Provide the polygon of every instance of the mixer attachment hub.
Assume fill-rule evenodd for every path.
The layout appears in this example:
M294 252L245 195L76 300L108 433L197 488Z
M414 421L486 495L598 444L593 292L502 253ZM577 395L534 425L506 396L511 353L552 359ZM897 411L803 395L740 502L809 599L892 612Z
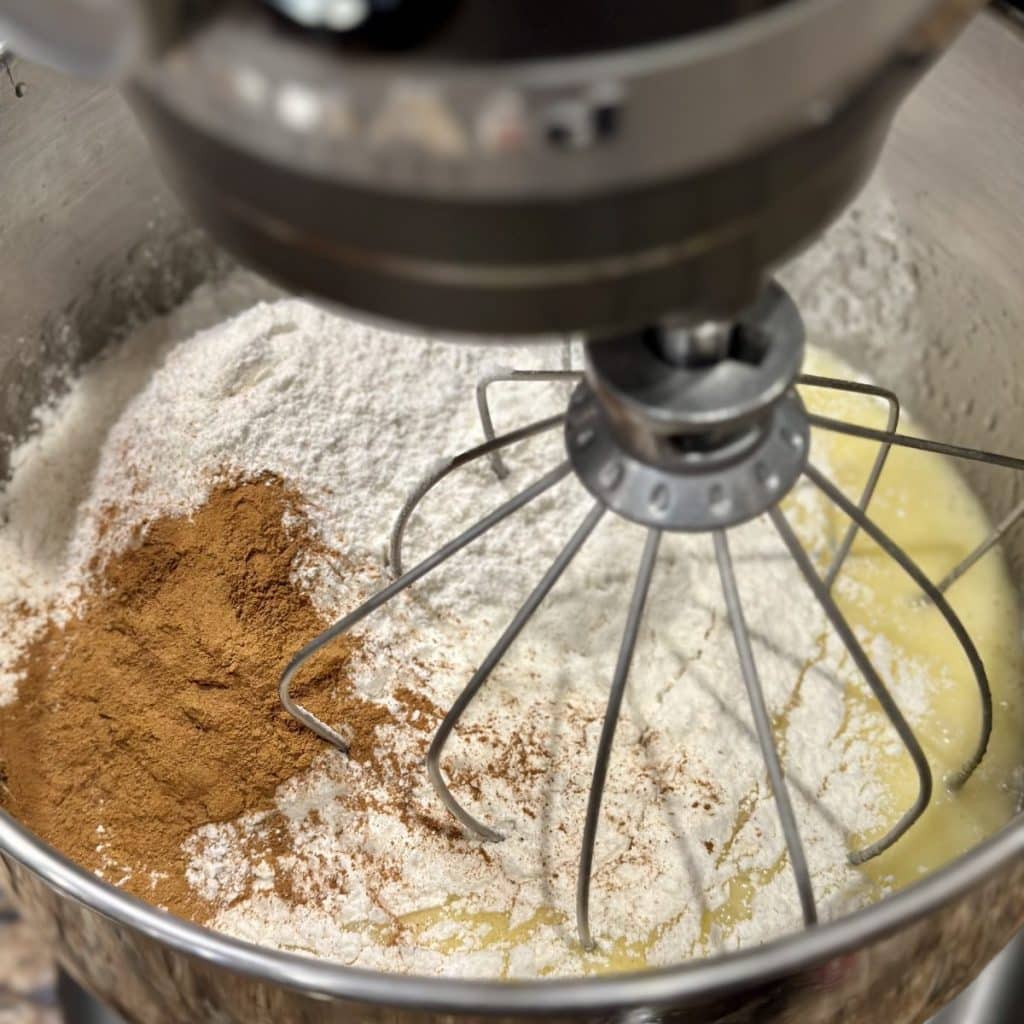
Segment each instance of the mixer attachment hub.
M684 435L730 438L761 418L794 385L804 358L805 336L802 321L794 303L781 287L773 283L766 288L760 299L734 320L686 326L669 323L609 338L594 339L586 343L586 376L596 396L627 445L633 446L638 456L656 461L682 445Z
M668 324L616 338L586 343L586 382L579 383L571 398L565 426L566 448L577 476L594 497L621 516L643 525L675 531L703 531L738 525L771 509L798 480L808 458L810 430L803 404L793 388L804 353L804 331L798 311L786 293L773 283L754 306L735 321Z
M641 525L676 531L704 531L737 525L760 515L775 505L799 479L808 458L809 427L802 403L795 393L787 394L765 413L764 420L737 436L705 449L694 447L678 451L657 464L641 459L623 444L596 397L585 383L579 384L565 426L566 445L574 471L590 493L614 512Z

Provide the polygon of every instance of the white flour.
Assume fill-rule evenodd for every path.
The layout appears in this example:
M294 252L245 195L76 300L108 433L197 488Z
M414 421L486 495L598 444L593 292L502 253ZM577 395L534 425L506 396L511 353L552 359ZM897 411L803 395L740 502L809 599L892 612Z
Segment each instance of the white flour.
M272 471L303 491L323 541L341 560L311 559L301 572L324 615L335 619L381 584L387 533L403 499L436 458L481 441L472 387L488 368L558 366L558 349L461 347L404 337L355 324L293 299L263 305L175 344L245 303L245 279L228 291L203 291L182 311L151 326L89 369L57 406L41 413L41 432L17 451L0 533L0 601L24 603L18 634L9 632L0 695L15 698L15 652L51 601L72 602L93 554L122 546L137 523L198 508L218 478ZM202 894L225 904L215 925L242 938L368 967L463 976L573 974L587 965L574 947L573 905L580 834L596 741L643 533L609 515L473 704L444 757L456 794L509 838L491 845L417 826L416 817L445 820L422 767L423 735L410 729L380 729L376 738L395 768L382 778L328 750L313 774L294 779L278 793L296 853L272 863L261 853L261 818L204 828L191 840L189 880ZM595 934L605 951L666 963L772 937L801 923L792 877L752 728L709 538L666 536L639 643L604 799L591 902ZM846 861L850 835L869 831L890 815L875 769L876 750L848 741L842 688L855 676L825 619L765 523L735 530L732 543L766 696L776 724L820 908L826 916L868 897L867 886ZM367 641L357 680L361 692L391 704L400 685L446 709L591 504L570 478L364 624ZM908 322L914 280L892 275L907 259L890 210L877 199L810 254L788 277L815 333ZM550 468L563 456L559 433L523 443L507 454L512 478L498 483L487 464L472 465L430 495L408 531L409 565ZM500 431L564 409L563 384L497 385L494 417ZM822 301L819 271L839 261L841 300ZM286 871L301 902L283 901L273 886L274 871ZM114 525L100 538L99 516L115 507ZM895 295L885 309L859 296ZM908 689L906 711L921 706Z

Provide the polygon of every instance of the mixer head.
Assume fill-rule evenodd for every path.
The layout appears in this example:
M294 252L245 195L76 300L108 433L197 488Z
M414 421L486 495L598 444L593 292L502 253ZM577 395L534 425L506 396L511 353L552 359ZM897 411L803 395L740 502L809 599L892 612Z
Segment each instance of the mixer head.
M170 179L216 237L247 262L297 290L325 297L367 315L430 330L480 336L582 331L598 335L661 323L730 319L757 299L773 266L817 235L853 195L873 165L895 107L907 90L981 2L977 0L694 0L673 4L532 0L509 4L456 0L427 4L404 0L105 0L87 5L46 0L5 0L0 5L0 37L71 67L120 75Z

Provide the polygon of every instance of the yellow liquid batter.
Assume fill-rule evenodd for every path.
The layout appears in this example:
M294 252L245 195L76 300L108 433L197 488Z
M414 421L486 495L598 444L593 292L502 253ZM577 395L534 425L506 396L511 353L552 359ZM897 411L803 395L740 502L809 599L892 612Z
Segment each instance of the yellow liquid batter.
M1007 823L1021 795L1016 785L1024 747L1024 710L1021 699L1022 646L1019 601L998 546L987 554L945 593L973 640L985 666L993 701L993 730L984 760L961 791L953 792L945 781L973 754L982 722L977 680L959 644L937 607L923 599L914 581L862 531L857 535L833 594L860 637L885 637L896 656L882 680L898 687L901 652L921 666L933 666L936 684L928 689L928 711L913 729L927 756L933 776L933 796L924 814L898 843L861 867L880 895L906 886L963 854ZM940 579L990 534L991 525L979 501L959 475L952 459L893 446L869 508L870 518L907 552L933 582ZM849 496L858 499L879 450L875 443L817 429L812 438L811 461L827 462L830 478ZM890 820L875 833L851 836L851 852L881 837L912 804L918 792L919 778L908 755L880 755L879 773L889 795ZM800 392L809 411L884 430L889 409L881 400L805 386ZM782 857L769 871L734 875L727 899L703 920L704 941L717 929L728 931L750 917L754 893L780 870L790 871L788 857ZM848 685L844 697L849 712L843 742L872 741L891 728L880 707L861 687ZM851 370L833 357L812 349L804 367L808 373L851 379ZM823 497L814 515L825 519L835 547L839 544L850 522L843 513ZM625 970L643 961L642 949L630 957L613 956L597 970ZM782 503L799 534L802 509ZM920 433L904 412L898 429L904 433ZM785 735L786 721L774 721L776 736ZM824 574L829 560L821 559L818 569Z
M971 635L987 669L993 699L994 727L985 759L962 791L952 793L945 782L971 755L979 735L981 708L977 684L968 662L941 613L923 598L911 578L863 533L858 535L833 594L861 638L883 637L895 656L880 674L898 689L901 654L915 659L915 672L933 666L935 683L926 689L927 710L914 729L931 765L935 790L928 809L907 835L890 850L862 868L879 895L908 884L963 853L1010 820L1019 796L1013 787L1024 746L1024 714L1020 694L1021 645L1018 600L999 549L991 551L948 591L947 597ZM931 580L938 580L989 534L990 524L980 504L947 458L893 447L869 510L873 520L912 556ZM507 914L470 912L453 901L401 917L412 939L444 954L466 949L466 937L432 941L427 933L443 921L469 926L476 948L507 948L524 943L542 926L564 922L554 910L543 910L512 927ZM704 914L701 938L689 955L708 951L712 935L727 936L750 917L756 889L791 867L785 854L770 869L733 875L724 901ZM875 443L815 430L810 459L828 467L828 474L850 497L858 498L878 450ZM914 801L919 781L910 758L901 750L879 758L880 773L889 796L891 819L875 834L850 836L851 852L882 836ZM809 410L874 427L885 427L887 407L876 399L808 387L801 391ZM891 726L869 693L851 682L846 685L847 726L834 741L852 744L864 739L875 747ZM658 934L642 943L620 943L586 956L574 951L584 972L599 973L643 968ZM845 515L822 497L814 530L808 529L808 504L783 503L795 529L807 540L820 535L822 520L837 545L849 525ZM807 371L849 379L852 371L819 352L809 353ZM787 721L785 712L775 718L775 734L784 750ZM900 430L914 434L914 424L904 415ZM840 673L851 679L857 670L848 663ZM819 569L824 572L830 552L822 552ZM746 813L741 803L737 832Z
M1011 784L1020 769L1024 719L1021 698L1021 628L1018 598L999 548L989 552L945 593L972 638L985 665L993 699L993 731L985 758L961 792L951 793L944 780L969 758L979 735L981 707L975 678L961 648L938 609L922 599L914 582L866 536L858 535L842 575L868 589L870 600L851 599L840 586L837 597L852 624L888 639L895 648L934 668L937 685L929 689L929 712L915 731L927 755L934 778L934 794L927 811L900 843L864 867L871 878L899 888L963 853L1006 823L1014 811L1019 794ZM870 508L871 518L911 555L929 578L936 582L987 536L992 527L979 502L960 477L951 459L894 446ZM825 449L835 482L849 495L859 494L878 449L873 443L818 431L812 441L812 451ZM877 427L885 426L886 410L881 402L806 387L802 393L809 410ZM907 756L888 759L883 776L894 808L909 807L917 791L917 776ZM848 375L842 366L814 353L812 372ZM847 519L831 506L822 512L831 516L837 539L845 531ZM888 728L880 709L871 707L870 729ZM900 430L916 434L914 424L904 415ZM879 837L858 836L858 845ZM859 691L849 693L846 699L862 699Z

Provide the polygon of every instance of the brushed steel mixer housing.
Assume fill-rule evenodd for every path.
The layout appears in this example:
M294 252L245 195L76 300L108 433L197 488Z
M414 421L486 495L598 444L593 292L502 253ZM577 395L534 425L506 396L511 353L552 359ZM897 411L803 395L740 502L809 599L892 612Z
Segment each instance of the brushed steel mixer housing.
M0 20L15 40L69 66L117 70L124 79L166 173L211 232L239 257L295 289L325 297L371 317L451 334L503 336L628 329L673 316L726 317L753 302L772 267L817 235L851 198L873 165L898 102L978 7L981 0L824 0L658 5L641 32L623 6L567 5L556 20L539 0L509 6L460 0L443 32L392 50L355 44L342 35L302 30L259 1L155 4L148 0L101 0L100 9L123 13L132 32L106 61L49 0L4 0ZM690 25L676 9L698 11Z

